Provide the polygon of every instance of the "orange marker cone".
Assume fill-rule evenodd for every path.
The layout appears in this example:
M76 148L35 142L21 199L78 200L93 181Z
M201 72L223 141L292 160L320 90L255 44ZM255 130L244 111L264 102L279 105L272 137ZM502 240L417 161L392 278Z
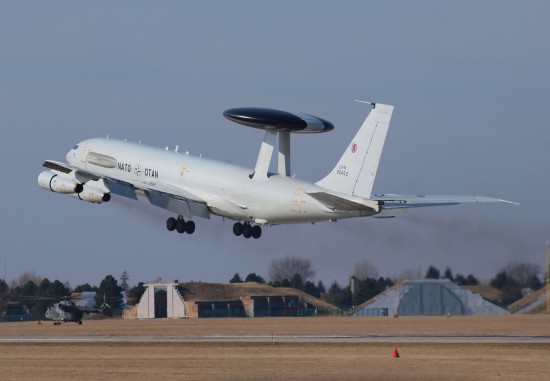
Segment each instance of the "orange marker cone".
M393 350L392 354L392 358L399 358L400 356L398 351L396 346Z

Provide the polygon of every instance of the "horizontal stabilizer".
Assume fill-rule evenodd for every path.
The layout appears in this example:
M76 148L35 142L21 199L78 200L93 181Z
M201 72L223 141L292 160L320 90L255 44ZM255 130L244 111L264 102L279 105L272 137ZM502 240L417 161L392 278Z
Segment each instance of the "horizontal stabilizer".
M306 193L310 196L318 201L331 210L340 212L344 211L355 212L360 212L364 216L373 215L377 213L377 210L369 206L350 200L329 193L321 192L314 192L312 193Z
M383 210L399 208L408 208L423 207L438 206L455 205L467 203L505 203L518 204L516 203L500 199L481 196L444 196L422 195L402 195L389 194L385 195L374 195L371 200L379 202L382 209Z

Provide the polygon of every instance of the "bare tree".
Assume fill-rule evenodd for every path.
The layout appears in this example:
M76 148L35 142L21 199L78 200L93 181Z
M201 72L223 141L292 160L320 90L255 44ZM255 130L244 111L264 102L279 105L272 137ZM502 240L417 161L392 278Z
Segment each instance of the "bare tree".
M503 270L508 274L509 278L523 288L528 287L531 281L540 273L540 269L539 265L533 263L517 261L513 261L508 263L507 263Z
M35 272L31 271L26 271L20 275L17 279L15 279L10 282L10 288L22 287L30 281L37 285L41 283L44 278L43 277L36 274Z
M411 280L420 279L422 278L422 274L420 268L416 268L418 269L406 269L401 272L398 278L399 281Z
M297 274L299 275L304 282L312 278L316 274L311 268L311 263L309 259L307 259L296 257L284 257L284 258L273 260L269 270L269 276L273 282L281 281L285 279L290 280Z
M368 278L374 279L378 279L379 275L377 268L365 259L356 263L354 269L353 275L359 280L364 280Z

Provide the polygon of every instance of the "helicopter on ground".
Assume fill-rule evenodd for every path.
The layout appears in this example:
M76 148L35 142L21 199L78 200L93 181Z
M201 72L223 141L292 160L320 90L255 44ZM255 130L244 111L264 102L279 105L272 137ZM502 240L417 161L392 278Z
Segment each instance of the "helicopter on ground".
M64 297L62 300L47 308L45 315L46 319L53 320L54 325L59 325L63 322L74 322L80 325L82 324L82 318L84 314L97 313L102 313L110 309L110 306L104 302L100 308L91 308L78 305L72 301L70 297Z

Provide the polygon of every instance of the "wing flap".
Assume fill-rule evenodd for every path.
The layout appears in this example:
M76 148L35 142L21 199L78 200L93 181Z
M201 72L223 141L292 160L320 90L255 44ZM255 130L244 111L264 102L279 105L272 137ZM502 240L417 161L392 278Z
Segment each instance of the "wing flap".
M186 199L199 202L204 202L201 198L196 196L192 193L178 186L173 186L173 185L158 181L148 182L136 183L135 186L140 189L151 191L154 191Z
M147 190L147 196L151 204L168 210L190 219L193 215L200 217L210 219L210 212L206 203L185 198L181 198L174 195L153 190Z
M192 215L209 219L210 217L210 212L206 203L200 198L188 191L172 185L161 182L150 182L142 185L136 184L137 187L145 190L148 198L151 204L161 207L183 216L190 219Z
M111 193L124 197L132 199L137 200L137 196L133 185L129 183L124 182L110 178L105 178L106 184Z
M162 208L178 214L187 218L191 218L191 212L188 204L186 200L177 199L166 194L160 192L154 191L148 191L147 196L151 204Z

